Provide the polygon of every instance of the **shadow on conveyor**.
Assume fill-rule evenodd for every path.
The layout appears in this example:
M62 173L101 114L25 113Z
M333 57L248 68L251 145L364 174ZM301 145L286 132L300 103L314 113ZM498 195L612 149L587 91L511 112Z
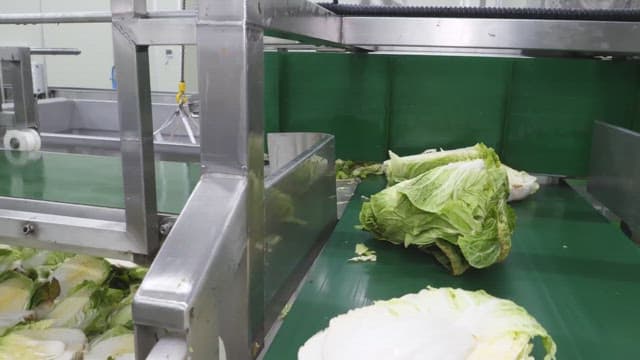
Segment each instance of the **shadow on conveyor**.
M544 274L553 274L574 275L578 277L592 279L599 279L614 282L622 282L638 283L639 280L637 274L638 267L637 264L615 262L606 260L606 252L604 244L603 247L603 259L591 258L577 258L568 256L545 254L528 253L515 251L510 254L506 263L508 262L509 271L534 271Z
M594 216L593 206L585 202L581 202L569 201L575 198L574 192L569 185L562 181L556 185L545 185L545 191L550 193L553 197L543 202L526 201L516 202L509 204L515 209L519 209L526 210L524 214L519 215L518 221L527 221L534 218L557 219L561 219L561 221L582 222L594 223L592 222L605 223L609 221L603 216L601 217Z

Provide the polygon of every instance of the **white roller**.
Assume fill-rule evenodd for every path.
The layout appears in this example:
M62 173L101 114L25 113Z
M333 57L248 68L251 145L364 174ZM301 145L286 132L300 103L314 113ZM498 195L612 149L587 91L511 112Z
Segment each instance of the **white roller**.
M41 147L41 139L39 134L36 130L32 129L24 129L22 130L7 130L4 136L3 140L3 144L5 149L21 151L39 151Z

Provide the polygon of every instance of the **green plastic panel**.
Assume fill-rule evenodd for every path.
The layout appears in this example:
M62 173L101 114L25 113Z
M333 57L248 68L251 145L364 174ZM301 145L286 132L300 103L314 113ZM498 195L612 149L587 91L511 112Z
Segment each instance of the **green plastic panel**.
M280 131L280 108L279 104L280 100L280 85L279 85L281 62L281 55L278 53L269 53L265 55L264 64L265 88L264 97L265 105L264 112L265 122L264 127L265 133ZM265 140L265 147L266 145L266 138Z
M510 299L524 307L548 330L557 343L559 359L632 359L638 356L637 337L640 321L637 303L640 296L640 250L613 225L600 216L591 206L567 185L545 186L538 193L514 206L518 218L511 253L504 262L483 270L471 270L460 277L451 276L429 256L414 249L407 249L374 239L369 234L354 229L362 202L361 198L380 190L384 184L381 178L362 183L330 239L305 280L298 297L290 310L266 355L265 360L295 360L298 348L313 334L327 326L329 319L350 309L370 304L374 300L391 298L418 291L426 286L463 288L469 290L483 289L493 295ZM348 263L347 259L354 256L354 245L361 242L378 252L378 261L374 263Z
M285 131L303 131L324 132L336 135L336 150L340 157L356 160L376 159L381 161L386 155L386 134L385 119L386 115L387 63L386 58L363 55L321 54L302 54L281 55L280 102L280 130Z
M503 159L508 164L531 171L573 175L587 175L593 121L600 120L626 127L631 127L637 115L637 65L629 62L612 63L599 61L577 60L538 59L515 62L513 81L509 107L507 117L507 126Z
M0 196L16 197L59 202L120 208L124 206L124 197L120 157L48 153L16 153L9 151L0 151ZM200 177L199 165L195 163L156 162L156 181L158 209L162 212L179 214Z
M640 86L638 66L635 62L626 62L568 59L518 59L470 57L368 55L364 54L270 53L266 55L266 121L268 130L329 132L336 135L337 156L341 158L377 161L385 160L388 148L402 154L421 152L426 148L467 146L480 140L497 149L505 162L530 171L578 176L586 176L593 120L600 120L640 130L639 93Z
M503 59L478 58L473 61L463 57L397 57L392 59L393 66L391 99L390 148L394 151L403 155L422 151L426 148L450 148L463 147L481 141L489 146L496 147L500 145L505 101L507 93L507 86L511 71L511 62Z

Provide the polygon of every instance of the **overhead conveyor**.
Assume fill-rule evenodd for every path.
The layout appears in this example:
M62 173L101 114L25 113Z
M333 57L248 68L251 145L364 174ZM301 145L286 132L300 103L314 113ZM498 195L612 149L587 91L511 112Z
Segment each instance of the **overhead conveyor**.
M429 55L430 49L454 49L579 52L594 55L639 55L640 15L637 10L600 11L439 8L382 8L313 3L305 0L200 0L198 11L148 12L144 0L111 0L111 13L0 14L0 24L111 23L118 84L117 95L67 89L64 98L50 99L30 106L39 110L43 154L17 154L6 149L0 170L8 184L0 189L0 240L4 243L128 259L152 266L133 302L137 359L249 359L260 355L270 359L294 359L298 347L312 333L323 328L331 316L357 306L431 285L477 288L517 300L544 323L557 340L561 357L602 359L633 356L633 339L625 336L636 329L632 300L638 296L638 283L631 274L640 266L640 252L566 185L544 186L536 198L516 206L520 221L514 240L514 252L505 264L461 278L451 278L417 253L374 242L367 233L354 231L360 199L383 187L379 180L363 182L336 229L335 143L332 134L268 134L268 160L264 155L264 48L305 44L357 53L404 52L409 48ZM175 109L175 100L150 92L149 45L196 45L198 69L199 145L154 141L154 122ZM364 242L378 250L380 260L374 264L346 265L356 242ZM55 122L71 113L74 108L76 123ZM98 114L110 114L119 121L96 121ZM280 311L289 302L292 311L281 322ZM89 166L99 166L101 170L86 174ZM597 252L606 247L606 260ZM301 283L299 296L290 297ZM51 154L45 150L63 151L67 154ZM266 40L265 35L287 40Z

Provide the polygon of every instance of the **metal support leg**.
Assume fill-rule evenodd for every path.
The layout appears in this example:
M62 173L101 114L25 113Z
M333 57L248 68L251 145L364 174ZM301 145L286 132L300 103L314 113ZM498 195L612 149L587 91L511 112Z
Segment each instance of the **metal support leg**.
M202 177L165 241L134 299L133 310L138 358L144 358L160 346L153 334L169 333L185 338L191 359L216 360L222 348L228 359L247 360L255 356L262 346L264 309L263 264L264 181L263 176L263 32L259 20L256 1L220 0L201 0L197 30L199 91L201 98L201 143Z
M115 64L118 81L118 102L121 137L122 164L124 187L127 231L135 238L145 242L147 254L152 255L158 250L159 246L153 143L153 133L148 50L148 46L138 46L134 43L119 30L118 22L131 18L145 11L145 0L112 0L113 24L113 40Z
M263 164L263 29L253 24L261 24L262 20L258 13L258 1L240 0L201 0L197 30L199 92L201 96L201 144L203 173L219 177L233 177L248 184L244 200L247 213L237 222L246 229L245 237L228 241L246 241L246 271L239 271L232 283L241 290L228 292L237 298L220 299L222 305L227 305L218 310L218 325L230 357L234 359L245 359L250 355L255 355L262 345L264 309L263 298L263 226L264 216L263 193L264 189ZM226 308L242 297L248 298L247 309L240 306ZM241 320L240 328L234 324Z

